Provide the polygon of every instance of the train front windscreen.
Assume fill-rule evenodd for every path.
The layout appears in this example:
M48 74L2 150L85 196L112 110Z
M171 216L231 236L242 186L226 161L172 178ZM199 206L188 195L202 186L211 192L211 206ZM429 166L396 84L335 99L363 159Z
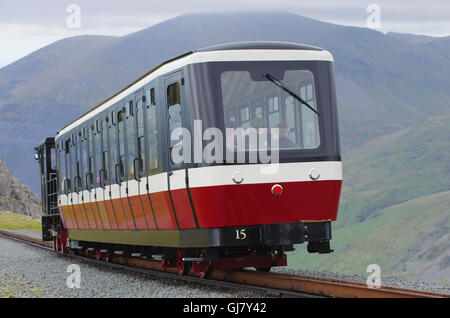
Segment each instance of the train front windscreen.
M267 148L271 151L279 151L277 160L281 162L304 161L333 161L340 160L340 154L333 67L332 63L327 61L266 61L264 62L215 62L190 65L190 71L194 100L194 119L201 119L204 129L211 127L218 127L223 130L225 151L231 151L251 153L255 149ZM252 133L257 136L252 141ZM246 160L252 157L248 154Z

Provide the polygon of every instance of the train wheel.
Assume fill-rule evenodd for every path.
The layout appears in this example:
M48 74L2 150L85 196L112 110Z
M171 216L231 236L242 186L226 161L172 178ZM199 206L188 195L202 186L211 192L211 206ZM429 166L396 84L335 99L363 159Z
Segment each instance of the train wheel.
M211 269L208 267L207 269L197 272L196 271L197 276L203 279L206 278L210 277L211 273Z
M262 272L269 272L271 271L271 267L266 267L264 268L256 268L257 271Z
M206 278L210 276L212 269L210 264L208 261L205 261L201 262L194 262L193 268L196 275L201 278ZM201 259L202 258L205 257L205 252L203 249L200 254Z
M186 275L189 271L189 263L185 263L183 260L183 251L177 251L176 260L176 265L177 271L179 275Z

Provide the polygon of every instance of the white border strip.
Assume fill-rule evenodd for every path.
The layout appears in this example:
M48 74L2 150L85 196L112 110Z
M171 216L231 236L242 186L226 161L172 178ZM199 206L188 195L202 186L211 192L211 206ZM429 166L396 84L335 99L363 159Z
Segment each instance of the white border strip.
M257 184L293 182L313 182L309 176L310 169L315 169L319 170L320 176L319 181L342 180L342 162L338 161L326 161L324 162L307 162L287 163L279 164L276 173L270 174L265 174L261 173L261 169L262 165L242 165L220 166L213 166L189 169L189 181L190 189L205 187L231 185L235 185L232 179L233 173L238 172L243 176L243 182L240 184ZM168 190L167 183L167 172L149 176L149 193L156 193ZM170 176L171 184L171 190L185 189L185 170L177 170ZM128 196L139 195L139 182L130 179L127 183L123 182L121 188L122 196L126 197L126 187L128 187ZM120 192L117 185L111 186L111 199L120 199ZM65 195L61 195L60 206L70 205Z

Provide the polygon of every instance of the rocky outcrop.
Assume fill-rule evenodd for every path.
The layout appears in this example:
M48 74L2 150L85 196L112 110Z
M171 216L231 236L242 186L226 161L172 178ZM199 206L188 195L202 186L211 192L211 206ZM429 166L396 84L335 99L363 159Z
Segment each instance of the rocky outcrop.
M40 201L38 197L29 187L22 184L20 182L6 166L4 160L0 158L0 211L9 211L26 215L35 216L41 215L41 210Z

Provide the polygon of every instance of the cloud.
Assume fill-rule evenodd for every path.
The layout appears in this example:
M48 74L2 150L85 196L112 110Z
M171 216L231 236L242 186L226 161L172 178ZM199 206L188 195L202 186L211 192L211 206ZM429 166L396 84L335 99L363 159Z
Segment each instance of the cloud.
M438 0L399 0L395 1L385 0L348 0L344 1L326 0L305 1L293 0L264 1L258 0L182 0L150 1L132 0L122 1L100 0L71 0L67 1L53 0L30 1L26 0L17 0L13 1L3 1L0 5L0 45L2 52L0 63L1 67L43 46L65 37L83 34L110 35L120 36L131 33L165 20L186 13L261 11L281 11L294 13L328 22L345 25L365 27L368 14L365 10L370 3L378 4L381 9L381 31L423 34L438 36L450 35L450 1L445 2ZM68 15L67 6L73 2L81 7L81 30L67 28L66 23Z

